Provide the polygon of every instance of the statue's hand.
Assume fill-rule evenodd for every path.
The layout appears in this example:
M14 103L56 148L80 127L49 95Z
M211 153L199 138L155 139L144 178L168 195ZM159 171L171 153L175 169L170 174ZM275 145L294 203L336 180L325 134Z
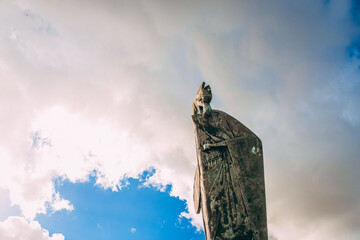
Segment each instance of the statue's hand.
M205 151L211 149L213 146L213 144L207 143L203 145L203 150Z

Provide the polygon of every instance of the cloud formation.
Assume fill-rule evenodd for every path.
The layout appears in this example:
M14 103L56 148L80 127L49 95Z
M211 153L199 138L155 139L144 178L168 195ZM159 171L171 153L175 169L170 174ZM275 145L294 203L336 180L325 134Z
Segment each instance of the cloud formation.
M28 240L63 240L65 239L63 235L58 233L55 233L50 236L47 230L41 228L39 222L35 221L28 221L21 217L15 217L13 216L0 223L0 238L3 240L11 240L15 239Z
M8 189L11 202L19 206L24 216L30 221L39 213L64 209L73 210L72 204L55 192L53 179L60 177L74 182L87 180L90 174L96 174L98 185L118 191L129 177L138 177L144 170L155 169L155 173L146 183L157 186L172 185L171 195L188 201L189 213L181 216L192 217L194 225L201 226L201 220L192 210L192 186L195 158L193 131L190 116L190 106L198 86L203 79L211 85L214 93L213 107L224 110L244 123L260 136L264 145L269 231L274 239L338 239L346 235L348 239L358 239L360 225L359 185L360 155L357 147L360 141L360 82L359 27L353 1L288 1L276 0L267 2L229 1L192 2L184 1L87 1L51 2L38 0L30 4L26 1L5 1L0 4L0 114L1 118L0 157L3 166L0 170L0 187Z

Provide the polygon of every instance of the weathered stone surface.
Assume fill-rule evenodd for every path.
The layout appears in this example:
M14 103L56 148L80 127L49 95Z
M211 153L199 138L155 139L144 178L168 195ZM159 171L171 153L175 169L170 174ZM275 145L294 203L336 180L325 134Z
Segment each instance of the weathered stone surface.
M267 229L264 176L262 146L261 140L250 130L241 123L226 113L211 109L209 104L211 100L211 88L202 83L194 101L192 119L195 127L197 158L197 166L194 184L194 196L195 210L198 214L202 210L206 239L209 240L267 240Z

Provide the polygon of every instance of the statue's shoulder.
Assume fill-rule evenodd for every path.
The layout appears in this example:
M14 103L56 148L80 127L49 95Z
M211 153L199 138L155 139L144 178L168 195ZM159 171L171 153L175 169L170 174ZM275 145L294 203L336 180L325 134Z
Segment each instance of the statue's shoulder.
M213 110L214 117L218 120L215 121L219 122L222 127L229 129L229 131L231 131L234 136L240 136L245 137L256 138L260 140L260 138L252 131L241 122L232 116L222 111L218 110Z
M206 122L208 124L215 124L215 122L217 126L219 124L221 125L225 124L227 125L229 124L234 125L244 126L242 123L230 115L222 111L218 110L212 110L204 114L196 114L191 116L193 121L196 122L202 123Z
M222 111L218 110L216 110L212 109L212 110L204 114L205 113L199 114L195 114L191 116L193 120L204 119L204 120L208 120L220 117L225 118L223 117L227 118L228 117L233 118L228 114ZM235 117L234 119L236 120Z
M222 111L218 110L212 110L212 114L218 118L221 118L238 121L238 120L235 119L235 118L228 114Z

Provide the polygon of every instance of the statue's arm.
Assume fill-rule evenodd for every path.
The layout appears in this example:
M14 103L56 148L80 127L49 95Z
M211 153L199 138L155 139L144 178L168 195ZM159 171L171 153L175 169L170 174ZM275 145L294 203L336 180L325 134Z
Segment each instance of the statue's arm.
M215 143L206 143L202 146L204 151L209 150L213 148L221 147L225 147L226 146L231 142L237 141L242 139L245 137L235 137L237 138L229 139Z
M203 149L204 151L212 149L212 148L221 147L227 146L227 140L224 141L223 141L216 143L210 144L212 143L206 143L203 145Z

